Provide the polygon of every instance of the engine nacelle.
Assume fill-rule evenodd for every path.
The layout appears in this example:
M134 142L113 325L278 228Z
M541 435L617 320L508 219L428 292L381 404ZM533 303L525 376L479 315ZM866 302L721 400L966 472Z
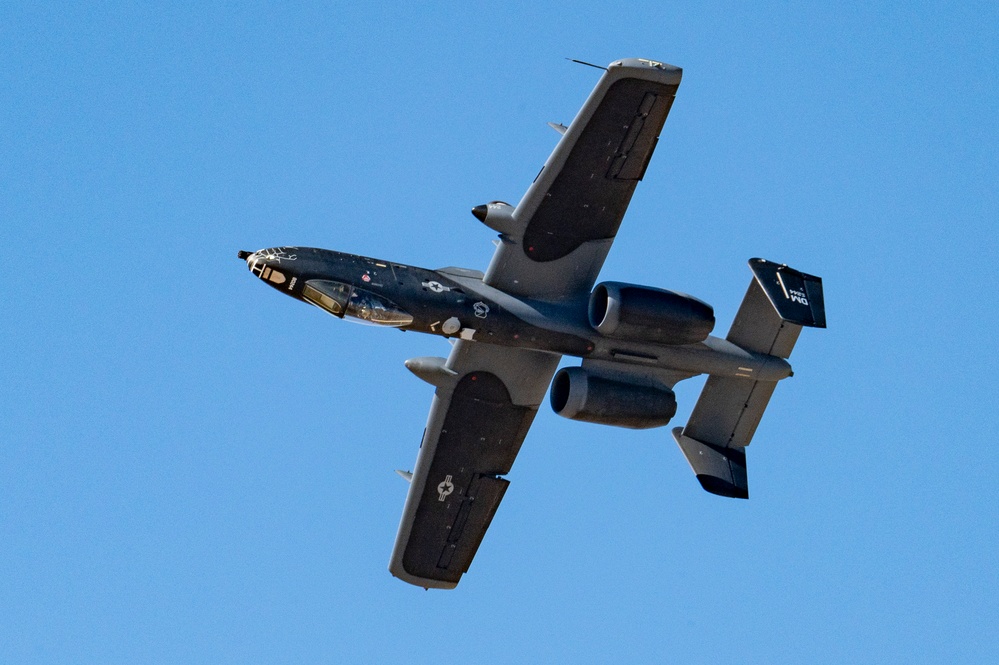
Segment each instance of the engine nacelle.
M472 209L472 214L484 224L490 228L500 233L510 235L518 235L523 232L523 225L519 224L513 215L515 208L509 204L501 201L494 201L489 204L477 206Z
M550 402L556 414L570 419L636 429L646 429L666 425L676 413L677 407L674 391L664 388L628 383L592 375L581 367L561 369L554 377L550 394Z
M711 332L715 323L713 308L699 299L677 292L616 282L604 282L595 287L589 301L589 323L602 335L623 339L673 345L691 344L703 341Z

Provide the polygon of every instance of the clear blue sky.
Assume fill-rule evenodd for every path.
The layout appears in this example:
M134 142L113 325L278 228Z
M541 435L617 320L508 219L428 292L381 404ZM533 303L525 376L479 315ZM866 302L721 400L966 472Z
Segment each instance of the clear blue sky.
M5 3L0 12L0 241L5 257L0 343L0 663L532 662L981 663L999 657L996 263L999 256L999 12L995 3L718 3L637 1L628 3L251 3ZM517 202L559 137L545 123L570 121L600 74L563 58L603 63L632 56L659 59L685 68L676 103L601 277L678 289L713 303L723 335L749 282L748 257L763 256L824 277L829 329L804 332L792 358L797 375L780 385L749 452L751 501L725 500L702 492L666 429L636 432L566 421L544 406L509 478L513 483L469 573L455 592L426 592L393 579L386 568L407 486L392 470L412 468L433 390L402 367L408 357L448 353L444 340L345 324L265 288L236 260L236 251L284 244L326 247L428 267L486 267L493 236L468 210L493 198ZM684 423L701 387L681 384L676 424Z

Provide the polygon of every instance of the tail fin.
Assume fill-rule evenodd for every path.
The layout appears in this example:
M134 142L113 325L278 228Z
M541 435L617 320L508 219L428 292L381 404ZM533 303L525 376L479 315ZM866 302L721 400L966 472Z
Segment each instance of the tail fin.
M707 381L686 426L671 432L703 488L710 493L737 498L748 498L748 484L745 453L777 383L738 378L711 376ZM727 336L727 340L749 351L785 358L789 358L802 327L826 327L821 279L763 259L750 259L749 265L755 275Z
M803 326L826 328L826 323L821 279L759 258L748 261L754 277L727 336L728 340L747 350L788 359Z

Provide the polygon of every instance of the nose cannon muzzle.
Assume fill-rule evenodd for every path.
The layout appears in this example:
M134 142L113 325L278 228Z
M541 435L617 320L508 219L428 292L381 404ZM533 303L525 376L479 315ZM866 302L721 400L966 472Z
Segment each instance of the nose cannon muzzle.
M252 252L244 250L240 250L238 253L238 258L245 261L249 270L259 277L262 277L262 272L265 267L265 262L259 252Z

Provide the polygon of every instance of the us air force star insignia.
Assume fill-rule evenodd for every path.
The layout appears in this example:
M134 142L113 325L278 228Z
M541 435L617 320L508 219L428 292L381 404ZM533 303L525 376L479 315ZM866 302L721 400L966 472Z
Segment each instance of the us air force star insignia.
M454 487L451 481L453 476L449 474L437 487L439 495L439 501L442 502L454 491Z
M490 310L489 306L483 302L479 301L481 302L476 302L473 306L474 312L476 317L481 318L486 318Z
M443 285L436 281L423 282L422 285L431 291L435 293L440 293L446 291L450 291L450 288Z

